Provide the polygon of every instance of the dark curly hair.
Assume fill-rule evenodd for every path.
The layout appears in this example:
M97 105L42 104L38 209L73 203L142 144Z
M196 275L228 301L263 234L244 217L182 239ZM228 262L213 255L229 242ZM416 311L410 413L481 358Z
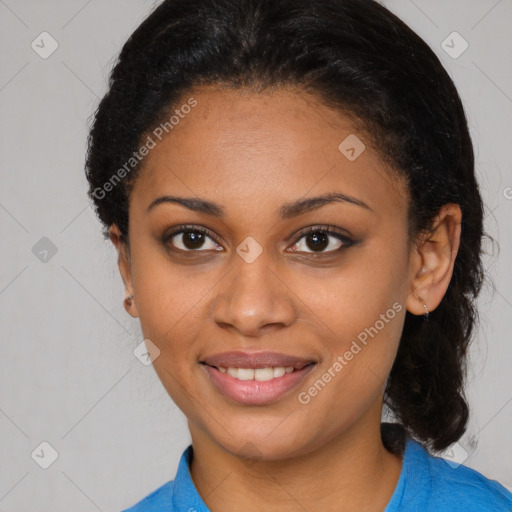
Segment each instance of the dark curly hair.
M478 318L475 302L485 276L481 259L483 233L483 205L474 170L474 153L463 106L454 84L433 51L416 33L378 2L370 0L165 0L147 17L126 42L111 73L108 91L98 106L88 140L86 174L90 185L89 194L108 238L108 227L116 223L128 248L128 198L141 164L119 173L146 137L195 86L210 84L236 89L246 87L258 92L272 86L297 86L316 95L324 104L349 116L369 137L384 159L410 190L408 243L412 244L418 234L428 234L442 205L456 202L462 209L461 241L449 287L439 306L431 313L428 321L407 311L398 353L388 380L384 400L406 432L432 451L441 451L460 438L465 431L468 419L468 407L464 394L467 349Z

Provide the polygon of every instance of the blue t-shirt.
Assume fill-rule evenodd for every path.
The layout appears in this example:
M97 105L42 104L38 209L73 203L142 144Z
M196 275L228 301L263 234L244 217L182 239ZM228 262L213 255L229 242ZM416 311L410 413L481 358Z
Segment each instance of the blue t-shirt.
M486 478L478 472L462 465L456 467L441 458L430 455L419 443L409 438L406 444L401 473L395 490L384 512L512 512L512 493L497 482ZM200 496L192 480L189 469L189 463L193 453L190 444L182 454L174 481L169 481L132 507L122 512L211 512Z

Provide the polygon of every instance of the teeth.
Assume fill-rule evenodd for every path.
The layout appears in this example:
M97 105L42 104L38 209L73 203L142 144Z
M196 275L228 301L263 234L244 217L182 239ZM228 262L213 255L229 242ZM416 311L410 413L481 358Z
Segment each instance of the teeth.
M273 376L274 378L283 376L286 372L286 369L283 367L275 367L273 370ZM293 368L292 366L292 370L293 372Z
M237 373L236 378L240 380L251 380L255 378L255 374L261 370L248 369L240 368L236 369Z
M274 378L282 377L286 373L291 373L294 371L294 367L269 367L253 369L228 367L229 368L219 367L218 370L240 380L247 380L266 381L271 380Z

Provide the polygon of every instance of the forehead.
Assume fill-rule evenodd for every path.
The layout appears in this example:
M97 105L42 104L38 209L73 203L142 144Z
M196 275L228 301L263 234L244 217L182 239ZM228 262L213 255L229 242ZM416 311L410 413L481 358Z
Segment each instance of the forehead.
M335 191L359 198L376 210L383 208L395 208L394 214L401 214L405 204L405 189L390 172L370 138L356 127L351 118L324 105L317 97L299 89L279 88L257 92L244 89L236 90L211 86L203 86L185 93L166 119L174 121L148 132L155 144L143 161L141 171L133 191L134 201L146 206L158 196L163 194L193 196L212 199L224 205L228 214L242 204L247 208L252 202L277 208L280 204L296 199ZM181 105L192 104L191 100L196 103L193 108L180 109Z

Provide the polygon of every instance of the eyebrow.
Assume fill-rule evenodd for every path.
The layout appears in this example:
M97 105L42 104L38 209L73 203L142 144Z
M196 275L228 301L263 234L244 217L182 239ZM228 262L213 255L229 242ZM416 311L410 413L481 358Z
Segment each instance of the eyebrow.
M277 210L282 219L288 219L319 208L327 204L335 202L342 202L357 206L373 212L372 208L362 201L352 196L340 193L331 193L315 197L302 199L284 204ZM147 207L146 214L160 204L170 203L182 205L189 210L210 215L219 218L225 218L225 211L222 206L214 202L198 198L186 198L182 197L165 195L157 198Z
M320 196L302 199L297 201L285 204L279 208L279 214L282 219L286 219L297 216L312 210L317 209L327 204L334 202L342 202L361 207L369 211L373 211L366 203L352 196L340 193L331 193Z

